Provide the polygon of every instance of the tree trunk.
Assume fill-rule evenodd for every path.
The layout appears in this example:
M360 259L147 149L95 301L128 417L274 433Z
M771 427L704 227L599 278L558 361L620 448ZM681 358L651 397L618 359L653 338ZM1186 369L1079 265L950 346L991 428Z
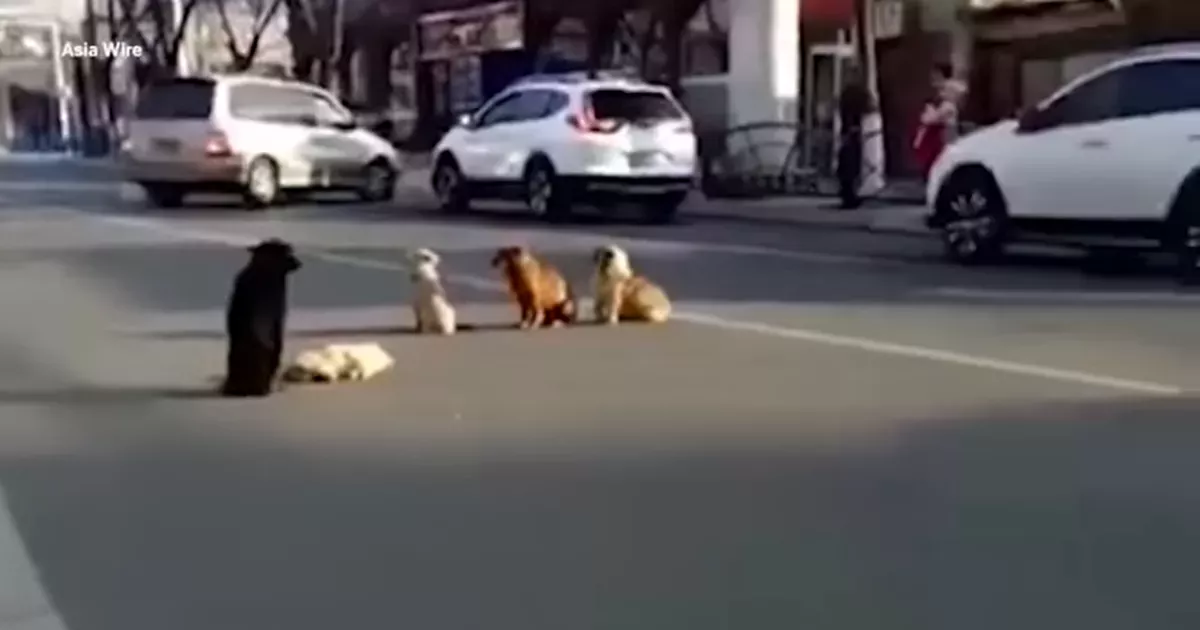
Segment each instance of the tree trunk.
M612 64L612 46L622 18L622 12L599 10L587 23L587 71L594 73Z

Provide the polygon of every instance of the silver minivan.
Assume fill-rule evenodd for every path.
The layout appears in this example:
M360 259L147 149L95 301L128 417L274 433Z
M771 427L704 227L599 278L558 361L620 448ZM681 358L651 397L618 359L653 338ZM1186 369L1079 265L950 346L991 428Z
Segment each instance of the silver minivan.
M124 178L141 186L152 204L161 207L179 207L190 192L228 192L240 194L251 208L265 208L280 202L287 190L335 189L356 191L365 202L391 200L402 166L398 151L382 138L359 125L351 113L327 91L305 83L244 75L204 78L177 78L151 83L142 93L121 146L120 160Z

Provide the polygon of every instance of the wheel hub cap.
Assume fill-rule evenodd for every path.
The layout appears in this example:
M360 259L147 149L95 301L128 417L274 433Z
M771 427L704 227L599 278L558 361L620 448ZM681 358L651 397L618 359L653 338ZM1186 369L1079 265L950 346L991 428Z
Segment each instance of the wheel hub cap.
M996 217L990 215L986 196L977 190L956 196L949 204L956 218L947 222L944 227L945 238L950 245L963 254L970 254L978 250L980 243L994 236L997 225Z
M379 166L374 166L368 171L367 180L367 186L370 193L374 196L380 196L386 194L390 185L391 176L387 169Z
M269 168L262 166L258 166L252 171L250 179L250 187L253 194L260 199L267 199L274 195L274 184L272 174Z
M449 169L444 168L440 170L436 179L436 193L441 201L445 203L449 202L453 196L457 178L454 172Z
M531 179L529 190L529 204L534 211L540 214L545 212L549 204L549 200L552 195L552 187L547 177L543 174L537 173Z

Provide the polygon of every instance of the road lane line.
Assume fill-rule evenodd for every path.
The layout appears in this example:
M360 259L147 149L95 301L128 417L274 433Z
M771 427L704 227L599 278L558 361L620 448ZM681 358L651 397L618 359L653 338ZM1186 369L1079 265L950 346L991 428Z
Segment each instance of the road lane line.
M1181 386L1132 379L962 353L921 346L888 342L863 337L833 334L805 328L779 326L758 322L729 319L703 312L678 312L673 317L684 322L730 331L750 333L886 355L930 361L1008 374L1133 393L1161 396L1176 396L1186 392ZM244 247L257 241L257 237L172 226L155 220L81 212L88 219L132 228L152 231L178 239L222 244L235 247ZM407 273L411 270L402 263L356 256L331 253L312 248L301 248L298 252L313 259L360 268ZM483 290L506 291L504 286L499 280L464 274L446 274L447 281Z
M1127 303L1193 303L1200 302L1200 294L1168 291L1140 291L1134 292L1110 291L1030 290L980 289L964 287L938 287L919 291L915 294L924 296L1010 302L1017 306L1020 301L1045 303L1082 304Z
M901 357L913 358L1063 382L1161 396L1174 396L1183 394L1185 389L1176 386L1051 367L966 354L926 347L888 342L862 337L832 334L814 330L727 319L703 313L678 313L675 319L732 331L753 333L780 338L790 339Z
M39 577L36 569L21 538L2 491L0 489L0 630L66 630L66 626L55 609Z

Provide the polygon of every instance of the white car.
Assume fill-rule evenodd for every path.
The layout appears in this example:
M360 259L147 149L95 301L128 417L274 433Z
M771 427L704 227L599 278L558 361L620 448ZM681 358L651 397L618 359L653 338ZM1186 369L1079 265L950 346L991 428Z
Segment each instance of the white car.
M354 189L365 201L391 200L402 166L400 155L388 142L362 127L339 101L326 91L305 83L245 75L177 78L154 83L143 91L127 129L120 156L124 178L140 185L153 205L176 208L192 192L232 192L241 194L251 207L264 208L281 201L284 191L300 189Z
M431 184L444 211L464 211L475 198L523 201L531 212L548 220L565 220L578 202L605 207L620 201L639 201L647 220L660 224L671 221L692 187L697 163L697 143L690 117L667 89L637 80L604 75L566 74L527 77L503 91L451 129L435 148Z
M1005 121L967 135L948 147L933 167L927 189L928 225L940 232L949 259L962 263L974 263L996 258L1008 243L1021 240L1042 240L1098 249L1132 246L1162 248L1175 255L1183 277L1195 277L1200 249L1200 44L1179 44L1140 49L1078 78L1015 120Z

